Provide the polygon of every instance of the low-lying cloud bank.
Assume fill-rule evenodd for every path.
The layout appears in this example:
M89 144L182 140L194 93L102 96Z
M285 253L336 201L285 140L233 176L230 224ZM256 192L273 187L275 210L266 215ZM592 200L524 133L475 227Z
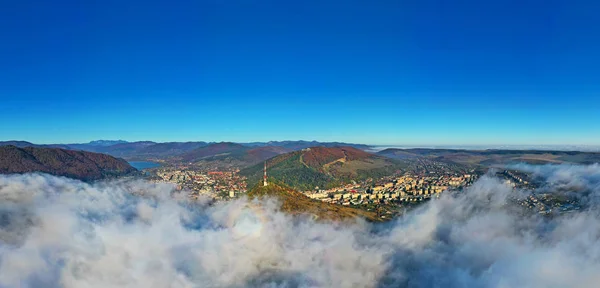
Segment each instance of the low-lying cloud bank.
M361 223L350 225L314 222L310 217L294 218L278 212L276 203L269 201L258 208L249 208L245 199L209 206L204 201L192 202L168 185L159 185L141 181L120 181L91 184L45 175L0 176L0 287L403 287L596 287L600 281L600 216L595 203L580 211L556 217L542 217L535 213L525 213L506 199L519 195L527 195L527 191L516 191L491 176L483 177L464 193L445 193L441 198L428 202L397 221L380 225ZM549 166L545 168L526 167L554 182L580 179L572 185L583 185L592 196L599 193L600 172L597 166Z

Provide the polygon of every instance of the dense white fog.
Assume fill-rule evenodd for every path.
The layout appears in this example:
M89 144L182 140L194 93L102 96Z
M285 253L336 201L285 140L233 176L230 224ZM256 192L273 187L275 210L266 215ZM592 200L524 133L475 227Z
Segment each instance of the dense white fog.
M202 200L192 203L185 194L176 192L171 185L159 185L141 181L117 181L88 184L79 181L39 174L0 176L0 287L376 287L598 287L600 279L600 214L595 200L600 190L600 166L522 166L517 168L532 172L548 182L545 193L574 187L588 205L575 212L550 217L529 212L507 200L526 196L529 191L515 191L493 176L484 176L465 192L444 194L392 222L374 225L360 221L354 225L316 222L309 217L294 218L279 212L275 200L248 206L245 198L210 206Z

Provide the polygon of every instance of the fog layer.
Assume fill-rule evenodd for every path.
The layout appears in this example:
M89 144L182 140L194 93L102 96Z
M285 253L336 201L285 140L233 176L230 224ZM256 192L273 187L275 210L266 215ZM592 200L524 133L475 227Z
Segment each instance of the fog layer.
M316 222L310 217L292 217L277 211L277 202L272 200L251 203L244 198L209 206L204 200L193 201L170 185L136 181L117 181L88 184L79 181L39 174L0 176L0 287L332 287L597 287L600 279L600 216L595 201L577 212L543 217L508 200L527 196L530 191L514 190L492 176L484 176L464 192L446 193L392 222L375 225L359 221L355 224ZM547 181L543 191L550 194L558 185L562 192L572 186L592 200L600 190L600 167L593 166L522 166Z

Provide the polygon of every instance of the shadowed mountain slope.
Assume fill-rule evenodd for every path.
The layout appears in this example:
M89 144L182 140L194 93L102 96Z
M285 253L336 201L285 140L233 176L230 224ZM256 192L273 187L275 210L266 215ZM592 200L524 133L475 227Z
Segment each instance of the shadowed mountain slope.
M124 175L137 171L124 160L112 157L108 155L90 152L67 150L55 148L43 148L29 147L21 148L14 146L0 146L0 173L4 174L17 173L41 172L59 176L63 176L88 181Z

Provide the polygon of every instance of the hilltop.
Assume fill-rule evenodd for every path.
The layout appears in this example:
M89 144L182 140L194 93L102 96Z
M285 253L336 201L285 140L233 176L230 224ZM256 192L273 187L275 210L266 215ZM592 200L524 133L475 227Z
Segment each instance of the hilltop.
M280 210L293 215L312 215L318 220L326 220L337 221L352 220L357 218L362 218L374 222L381 222L382 220L378 218L376 213L345 206L327 203L320 201L311 199L303 194L291 188L279 183L269 183L267 186L257 185L247 193L250 199L256 198L273 197L278 199L281 203Z
M311 190L318 186L324 188L334 186L354 180L358 180L392 174L405 166L403 163L372 154L352 147L313 147L301 150L283 154L267 160L268 170L269 175L296 189L305 190ZM264 164L260 163L245 169L241 170L240 174L247 177L250 185L260 182Z
M111 177L125 175L137 171L124 160L115 158L111 156L102 154L89 152L68 150L56 148L47 148L29 147L21 148L11 145L6 146L0 146L0 174L40 172L83 180L96 180Z

